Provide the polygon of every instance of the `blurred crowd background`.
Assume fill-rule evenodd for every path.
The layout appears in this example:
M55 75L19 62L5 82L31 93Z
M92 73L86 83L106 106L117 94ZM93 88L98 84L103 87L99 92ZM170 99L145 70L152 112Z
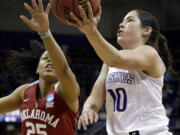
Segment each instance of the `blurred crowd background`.
M167 111L167 115L170 119L169 126L170 130L176 135L180 135L180 59L180 42L179 38L180 34L180 15L179 11L180 7L180 0L116 0L102 0L102 8L103 14L99 25L99 29L106 39L116 47L119 48L116 42L116 32L123 16L129 11L133 9L143 9L151 12L156 16L160 23L161 31L167 38L169 43L169 47L174 59L173 65L176 73L167 73L164 80L165 84L163 92L163 103ZM7 1L0 1L0 85L0 97L10 94L16 87L20 85L22 81L26 81L30 82L34 80L33 76L22 78L16 72L16 68L9 68L12 61L10 54L12 50L22 52L27 51L31 51L31 46L39 44L41 41L37 33L32 31L19 19L19 15L22 14L28 15L23 6L24 1L12 0ZM50 14L50 25L53 34L67 56L70 65L77 78L81 88L81 109L85 100L90 93L93 85L100 71L102 63L100 59L96 55L86 38L77 30L60 22ZM0 115L0 135L20 135L20 121L18 118L19 112L14 112L16 113L6 115L10 116L4 121L4 115ZM87 131L78 131L78 135L106 135L105 124L105 111L103 108L100 114L100 120L96 125L91 125ZM34 66L36 64L32 62L30 66ZM15 120L11 116L17 116ZM29 71L22 71L22 74L27 72ZM29 3L29 0L24 0Z

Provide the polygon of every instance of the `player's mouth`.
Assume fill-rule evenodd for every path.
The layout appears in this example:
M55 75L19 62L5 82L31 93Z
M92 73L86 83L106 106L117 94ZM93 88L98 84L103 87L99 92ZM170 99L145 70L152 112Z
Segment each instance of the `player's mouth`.
M52 64L48 64L44 67L49 70L50 70L54 69Z
M118 29L117 33L117 37L119 36L124 32L120 29Z

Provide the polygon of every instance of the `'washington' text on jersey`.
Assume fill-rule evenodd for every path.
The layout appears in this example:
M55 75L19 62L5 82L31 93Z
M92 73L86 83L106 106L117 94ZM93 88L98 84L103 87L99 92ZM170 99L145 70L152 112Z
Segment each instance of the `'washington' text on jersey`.
M110 73L108 76L107 84L108 83L118 82L125 83L133 85L135 84L135 75L133 74L122 72L113 72L114 73Z
M49 114L51 113L45 113L47 112L37 109L32 109L31 113L29 110L30 109L25 109L27 110L23 110L21 113L22 121L26 119L27 119L31 118L40 120L50 125L55 128L59 122L59 118L55 118L54 115Z

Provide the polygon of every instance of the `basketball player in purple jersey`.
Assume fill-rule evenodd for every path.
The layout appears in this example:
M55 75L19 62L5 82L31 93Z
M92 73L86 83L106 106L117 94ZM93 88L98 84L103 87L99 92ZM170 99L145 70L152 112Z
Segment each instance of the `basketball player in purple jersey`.
M76 27L84 33L99 57L104 63L103 67L90 95L84 105L83 110L78 123L78 127L86 129L88 124L96 122L98 119L98 112L102 106L104 101L106 100L106 109L107 113L106 122L106 126L108 135L172 135L168 130L167 126L169 121L166 115L165 109L162 103L162 91L164 74L171 69L171 56L168 49L166 40L164 36L160 34L160 29L157 21L153 15L145 11L139 10L133 10L128 13L120 24L117 33L117 42L124 49L119 51L104 39L97 29L97 25L100 19L101 13L101 9L99 10L99 14L94 17L90 3L88 3L88 15L83 11L82 7L79 7L81 15L81 19L76 16L71 12L70 15L75 22L71 22L67 20L67 23Z
M74 75L69 66L63 53L61 49L53 37L49 29L49 24L48 15L50 8L49 4L45 12L43 7L42 0L39 0L38 5L35 0L32 0L32 8L26 2L24 6L31 15L32 19L31 20L26 17L22 15L20 17L29 27L38 32L42 39L44 43L45 47L47 51L43 53L39 61L37 69L37 74L39 74L39 80L34 82L30 84L26 84L22 85L16 89L13 93L8 96L4 97L0 99L0 113L4 113L12 111L16 109L21 109L22 125L22 130L21 135L55 135L60 133L62 135L74 135L75 133L77 120L76 119L79 107L79 103L78 98L80 92L78 84Z

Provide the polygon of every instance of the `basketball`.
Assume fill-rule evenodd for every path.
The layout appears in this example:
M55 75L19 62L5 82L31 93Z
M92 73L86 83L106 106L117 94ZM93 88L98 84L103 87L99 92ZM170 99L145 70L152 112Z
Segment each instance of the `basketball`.
M55 0L50 0L51 8L51 10L55 17L62 22L65 23L65 19L66 20L74 21L70 19L69 12L73 12L75 15L79 17L80 15L78 7L78 5L81 5L86 14L88 14L88 12L87 1L88 1L92 4L91 5L93 11L93 15L96 16L98 12L98 10L100 6L100 0Z

